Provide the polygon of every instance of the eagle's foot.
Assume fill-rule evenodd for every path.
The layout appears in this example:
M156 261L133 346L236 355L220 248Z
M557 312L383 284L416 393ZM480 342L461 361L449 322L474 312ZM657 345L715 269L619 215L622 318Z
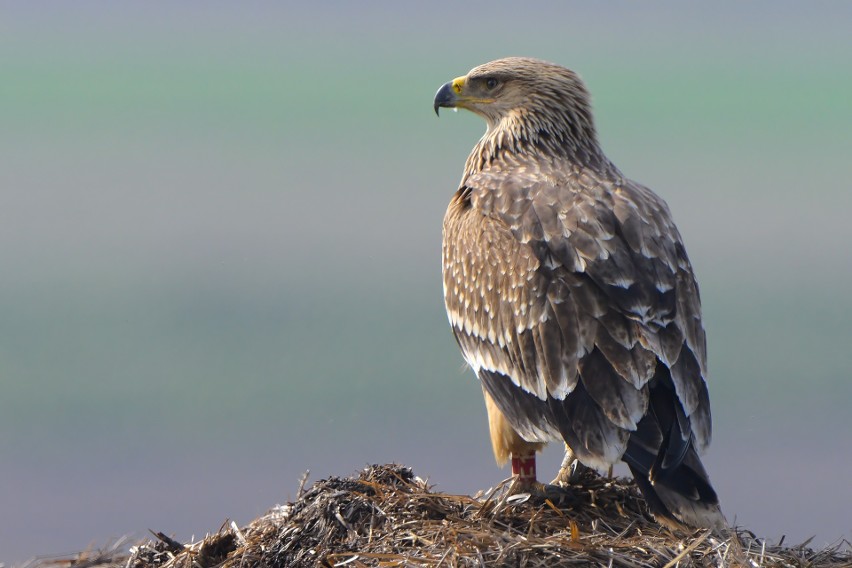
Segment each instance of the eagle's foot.
M541 502L548 501L558 505L562 503L563 499L571 492L563 486L552 484L539 483L535 489L531 493L533 501Z
M542 503L549 500L553 503L561 503L564 497L570 492L565 487L557 485L544 483L535 480L531 481L522 481L516 476L507 490L507 496L517 496L523 501L529 501L535 503ZM520 498L525 495L527 498Z
M546 484L538 481L536 475L536 456L534 450L527 453L519 454L512 454L512 468L514 479L509 489L511 495L528 494L532 500L542 502L546 500L557 501L565 494L565 490L557 484Z
M562 487L569 485L578 480L588 471L591 469L581 463L576 457L572 450L566 444L566 452L559 471L551 483L552 485Z

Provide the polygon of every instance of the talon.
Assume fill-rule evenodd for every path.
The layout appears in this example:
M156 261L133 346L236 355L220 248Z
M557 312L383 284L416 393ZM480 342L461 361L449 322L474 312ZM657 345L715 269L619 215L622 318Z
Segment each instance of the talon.
M552 484L536 483L534 488L529 491L534 501L541 501L548 500L556 504L560 504L565 496L570 493L563 487L558 485Z
M581 463L575 456L573 452L566 445L566 453L561 465L560 469L556 477L550 484L560 486L568 485L578 480L589 468Z
M516 477L510 486L509 493L513 495L525 493L532 495L539 495L544 494L549 486L536 480L531 481L527 480L526 481Z

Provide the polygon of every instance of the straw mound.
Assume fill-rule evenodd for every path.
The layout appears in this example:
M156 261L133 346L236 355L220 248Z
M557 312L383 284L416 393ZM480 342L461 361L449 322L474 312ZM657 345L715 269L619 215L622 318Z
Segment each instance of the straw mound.
M319 481L299 495L295 503L279 506L242 529L228 522L217 533L185 546L158 532L156 540L133 546L128 554L104 554L81 557L72 564L77 567L120 566L127 568L293 567L324 566L567 566L572 565L642 567L743 565L748 566L794 566L823 567L852 566L849 544L817 552L803 545L793 547L771 546L743 530L726 539L702 530L691 534L675 534L653 522L632 482L622 479L604 479L589 473L564 490L550 491L547 498L525 494L510 495L507 483L475 497L434 492L408 468L396 465L373 465L354 478L331 478Z

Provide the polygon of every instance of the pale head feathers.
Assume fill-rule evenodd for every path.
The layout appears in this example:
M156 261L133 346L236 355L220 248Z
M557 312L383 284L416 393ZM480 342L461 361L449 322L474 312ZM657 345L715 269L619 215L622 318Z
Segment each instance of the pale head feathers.
M465 76L464 94L475 101L463 106L486 119L487 131L471 155L467 170L470 174L505 154L536 153L541 160L541 154L557 157L568 157L592 167L608 165L598 144L593 118L589 93L579 76L571 70L555 64L533 58L511 57L489 62L474 68Z

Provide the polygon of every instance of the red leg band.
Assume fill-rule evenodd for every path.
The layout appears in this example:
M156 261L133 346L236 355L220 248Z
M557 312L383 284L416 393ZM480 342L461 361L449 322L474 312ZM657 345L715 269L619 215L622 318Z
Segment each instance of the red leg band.
M521 455L512 454L512 471L513 475L517 476L519 481L524 484L531 484L535 482L537 478L536 471L536 456L534 451L530 453Z

